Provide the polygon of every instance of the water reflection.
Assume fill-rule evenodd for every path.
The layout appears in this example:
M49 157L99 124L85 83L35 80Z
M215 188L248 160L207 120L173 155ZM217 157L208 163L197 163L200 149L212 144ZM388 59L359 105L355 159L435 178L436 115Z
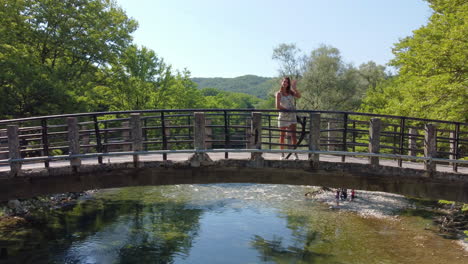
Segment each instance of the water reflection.
M297 246L284 246L283 241L281 237L275 237L271 240L267 240L259 236L255 236L251 244L261 255L260 256L261 261L265 262L282 263L291 263L291 262L300 264L303 263L317 263L316 260L327 261L322 263L339 263L337 262L331 262L330 258L331 256L327 254L317 253L313 251L313 244L319 242L317 232L310 232L302 236L305 240L300 242Z
M49 212L46 220L31 227L5 233L0 230L0 246L8 244L8 256L2 255L1 263L260 263L427 263L466 263L462 252L455 250L453 243L425 229L429 220L408 212L397 221L363 218L355 214L331 210L311 200L304 199L304 194L309 188L301 186L233 184L229 185L191 185L127 188L108 190L100 193L96 199L84 201L69 210Z
M136 199L142 195L141 190L121 190L131 192L135 195L120 193L124 199L116 201L101 199L103 203L110 202L108 207L104 206L101 210L102 214L92 214L85 222L89 223L84 226L67 229L63 235L61 246L52 251L52 263L78 263L171 263L175 255L187 255L193 243L193 238L197 235L199 227L199 220L202 210L196 209L187 209L183 201L167 201L154 203L147 200L167 200L159 197L160 193L151 192L151 197L144 199ZM104 216L113 220L107 222Z
M314 245L316 245L324 242L319 232L312 230L308 224L309 219L306 215L289 214L286 212L283 216L287 221L287 226L292 232L292 240L291 245L286 246L281 237L275 237L270 240L264 239L263 237L256 235L250 244L261 254L262 261L272 261L275 263L291 263L292 259L295 263L315 263L318 259L328 261L325 263L332 263L330 259L330 255L321 253L314 252Z

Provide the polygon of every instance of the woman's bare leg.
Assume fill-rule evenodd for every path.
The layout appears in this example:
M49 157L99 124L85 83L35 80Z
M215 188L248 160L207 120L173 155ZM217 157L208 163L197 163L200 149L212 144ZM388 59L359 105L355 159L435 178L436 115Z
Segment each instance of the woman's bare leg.
M280 127L280 137L279 142L281 145L280 144L280 149L284 149L284 146L283 146L285 139L286 132L285 130L289 129L286 127Z
M292 131L290 132L289 133L291 137L292 144L295 145L297 144L296 129L296 124L292 124L288 127L290 128L288 129ZM299 159L297 153L294 154L294 155L296 159Z
M280 149L283 150L284 148L285 139L287 127L280 127L280 138L279 142L281 145L280 144ZM284 159L284 153L281 153L281 159Z
M291 132L289 132L291 136L292 144L295 145L297 144L296 129L296 124L292 124L289 126L289 130L291 130Z

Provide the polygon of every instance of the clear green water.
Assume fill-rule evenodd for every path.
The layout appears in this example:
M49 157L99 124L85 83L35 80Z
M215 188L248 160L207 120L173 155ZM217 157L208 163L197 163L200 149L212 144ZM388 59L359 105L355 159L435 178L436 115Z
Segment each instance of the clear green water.
M100 193L96 199L84 201L68 211L50 213L47 222L29 229L25 228L1 233L0 247L8 248L7 255L3 254L0 263L426 263L468 263L468 253L460 248L454 240L443 238L435 232L430 219L417 216L401 216L398 221L364 218L352 213L334 210L303 197L309 189L301 186L233 184L229 185L191 185L127 188L108 190Z

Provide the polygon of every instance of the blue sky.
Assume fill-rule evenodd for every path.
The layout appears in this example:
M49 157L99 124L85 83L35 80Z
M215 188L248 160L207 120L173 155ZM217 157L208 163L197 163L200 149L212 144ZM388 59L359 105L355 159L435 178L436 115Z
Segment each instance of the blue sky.
M179 70L186 68L190 71L192 77L235 77L248 74L270 77L277 76L278 64L271 58L273 49L281 43L294 43L307 54L322 44L330 45L339 49L344 61L356 65L372 60L379 64L386 64L393 56L391 49L398 40L411 35L412 31L426 24L431 14L431 10L426 1L419 0L255 0L116 0L117 4L125 10L128 16L132 17L138 21L139 27L133 35L136 44L152 49L169 64Z

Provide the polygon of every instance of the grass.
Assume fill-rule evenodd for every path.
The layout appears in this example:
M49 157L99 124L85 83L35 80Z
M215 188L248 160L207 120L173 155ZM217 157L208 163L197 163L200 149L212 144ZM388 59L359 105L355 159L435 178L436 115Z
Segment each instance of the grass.
M445 200L439 200L438 203L440 204L444 204L451 205L455 203L456 202Z

